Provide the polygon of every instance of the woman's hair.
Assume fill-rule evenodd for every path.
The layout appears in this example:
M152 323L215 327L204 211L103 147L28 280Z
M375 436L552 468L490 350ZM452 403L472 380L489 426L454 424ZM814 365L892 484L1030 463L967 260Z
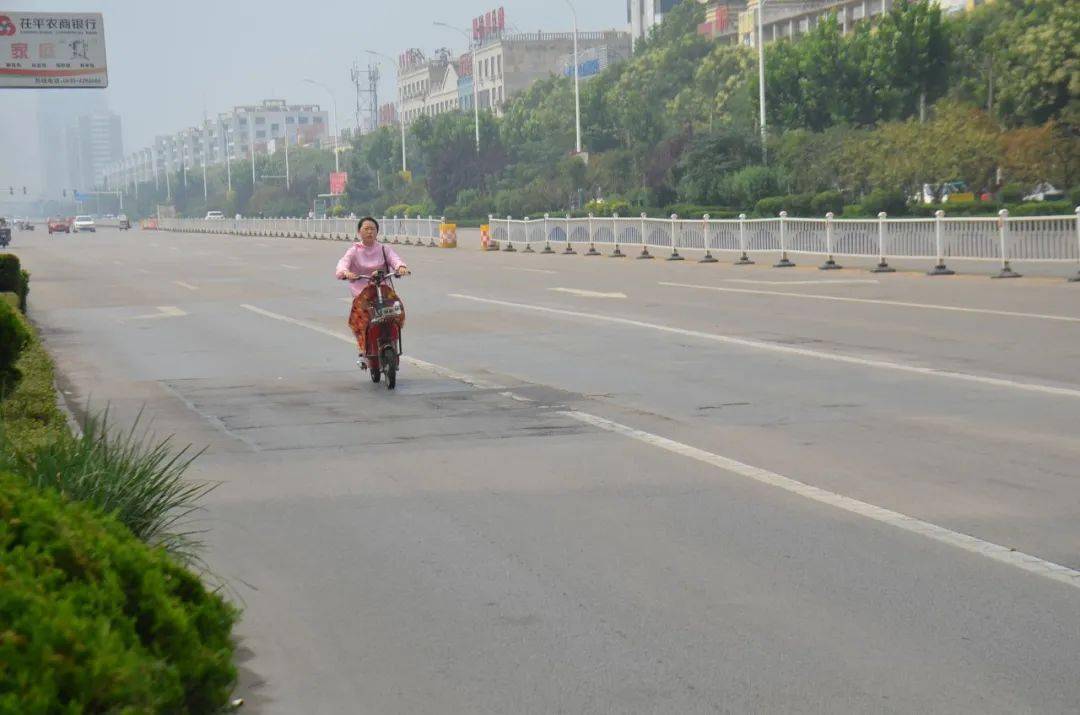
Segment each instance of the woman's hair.
M368 221L372 222L376 226L377 232L380 228L378 221L374 217L366 216L361 218L357 226L357 231L360 231L364 223Z

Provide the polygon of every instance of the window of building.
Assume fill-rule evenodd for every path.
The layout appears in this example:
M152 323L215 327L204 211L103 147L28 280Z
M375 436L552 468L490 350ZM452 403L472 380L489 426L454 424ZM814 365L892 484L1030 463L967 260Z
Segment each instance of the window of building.
M314 118L313 116L313 123L318 124L322 124L323 122L323 117L319 116L315 116Z
M266 134L265 130L258 130L256 133L256 137L261 139L266 137L265 136Z
M245 126L249 123L248 122L246 118L240 118L239 121L239 125L241 126Z
M280 133L280 125L275 123L276 124L271 124L271 133L276 134Z
M302 116L298 118L299 125L300 124L307 124L308 122L308 117L304 116Z
M262 116L259 116L255 118L255 124L258 125L262 125L266 123L266 118Z
M497 76L502 76L502 70L501 55L496 55L496 72Z
M291 116L287 116L285 122L286 120L286 124L294 124L295 122L295 118Z

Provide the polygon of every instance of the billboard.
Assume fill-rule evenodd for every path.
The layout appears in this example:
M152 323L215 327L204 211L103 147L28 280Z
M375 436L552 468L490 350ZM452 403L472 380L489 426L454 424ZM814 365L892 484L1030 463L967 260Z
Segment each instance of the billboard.
M341 195L345 193L345 190L348 176L346 172L330 172L330 195Z
M17 12L0 10L0 88L106 88L108 83L103 19L101 13L63 13Z

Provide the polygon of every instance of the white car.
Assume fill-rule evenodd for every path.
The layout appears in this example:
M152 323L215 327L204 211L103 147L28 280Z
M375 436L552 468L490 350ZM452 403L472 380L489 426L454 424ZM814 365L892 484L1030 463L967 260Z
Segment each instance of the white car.
M72 224L72 233L76 233L81 231L96 232L96 225L94 219L89 215L76 215Z
M219 211L209 211L206 215L204 220L223 220L224 218L223 212Z
M1065 193L1057 189L1051 184L1047 182L1043 182L1036 185L1032 193L1022 198L1023 202L1032 202L1055 201L1063 200L1065 197Z

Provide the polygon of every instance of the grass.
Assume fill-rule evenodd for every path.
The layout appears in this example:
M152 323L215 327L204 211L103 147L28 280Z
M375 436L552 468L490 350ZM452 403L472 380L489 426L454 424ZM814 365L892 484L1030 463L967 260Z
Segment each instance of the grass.
M140 418L127 431L110 425L108 410L85 417L80 435L73 435L56 400L54 364L36 334L15 364L23 377L9 394L0 399L0 469L7 469L39 488L54 488L68 499L87 503L117 518L142 541L163 548L184 564L198 565L199 533L186 526L191 516L199 510L199 502L217 484L189 481L183 476L199 453L188 446L176 449L170 437L158 438L139 428Z

